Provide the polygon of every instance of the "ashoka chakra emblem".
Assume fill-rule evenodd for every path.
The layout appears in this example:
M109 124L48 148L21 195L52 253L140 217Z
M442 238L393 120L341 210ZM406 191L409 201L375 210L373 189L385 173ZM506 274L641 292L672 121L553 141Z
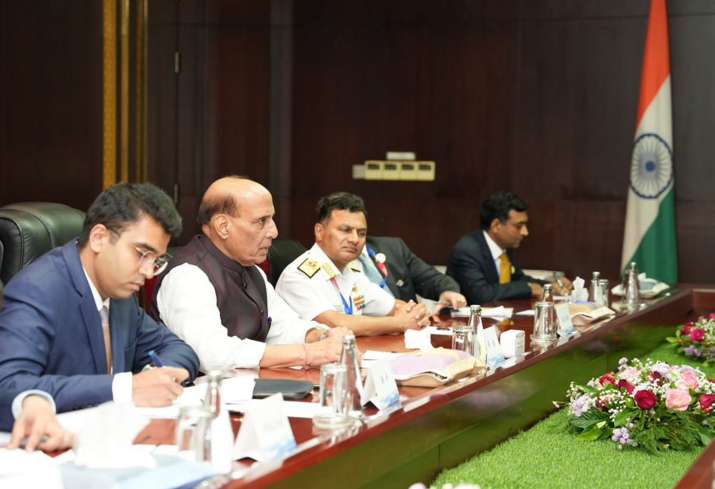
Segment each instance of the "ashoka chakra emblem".
M654 199L660 196L670 185L673 180L672 151L664 140L655 133L645 133L638 137L634 143L634 147L630 173L630 186L637 195L643 198Z

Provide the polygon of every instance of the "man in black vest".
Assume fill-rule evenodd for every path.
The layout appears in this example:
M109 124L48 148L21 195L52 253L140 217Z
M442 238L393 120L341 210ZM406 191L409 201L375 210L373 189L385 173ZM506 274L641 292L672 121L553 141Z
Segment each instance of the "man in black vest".
M168 270L157 287L156 304L161 318L168 327L191 346L198 354L202 371L229 368L248 368L287 365L316 366L339 359L345 329L331 330L315 322L302 320L276 293L257 264L265 260L272 241L278 234L273 218L275 211L271 195L267 189L256 182L244 178L232 176L219 179L210 186L203 197L198 215L203 234L195 236L185 247L176 250Z

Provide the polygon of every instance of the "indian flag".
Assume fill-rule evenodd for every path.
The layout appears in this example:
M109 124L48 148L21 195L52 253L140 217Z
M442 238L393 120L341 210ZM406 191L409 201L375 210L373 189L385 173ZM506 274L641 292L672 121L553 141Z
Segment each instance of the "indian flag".
M677 283L677 257L675 215L671 103L671 89L668 38L668 23L665 0L651 0L650 14L646 40L638 115L638 123L635 137L631 164L624 239L622 254L622 270L633 260L637 263L639 269L651 277L670 284Z

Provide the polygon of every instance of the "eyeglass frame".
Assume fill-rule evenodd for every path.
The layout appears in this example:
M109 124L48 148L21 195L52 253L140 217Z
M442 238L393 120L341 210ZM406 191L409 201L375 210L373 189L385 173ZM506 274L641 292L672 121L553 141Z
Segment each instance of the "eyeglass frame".
M172 256L169 252L165 254L157 257L153 259L152 267L154 276L159 275L165 271ZM140 268L143 268L147 263L148 258L146 257L150 254L154 254L155 252L151 250L143 250L135 244L134 247L139 256ZM106 229L119 238L121 237L121 233L117 230L105 225Z
M159 275L165 271L167 267L172 256L169 252L165 254L160 256L155 257L152 261L153 275ZM135 245L134 247L139 256L140 263L140 267L144 267L148 262L147 260L149 260L148 255L156 253L150 250L143 250L139 247Z

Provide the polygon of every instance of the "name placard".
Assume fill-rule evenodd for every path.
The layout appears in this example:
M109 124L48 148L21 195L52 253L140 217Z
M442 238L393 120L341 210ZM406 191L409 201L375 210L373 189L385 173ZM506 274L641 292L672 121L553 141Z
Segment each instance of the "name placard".
M387 361L381 360L373 363L368 371L365 387L366 396L380 411L399 409L401 405L398 388L392 370Z
M254 403L246 410L233 452L234 459L251 458L257 461L263 461L273 459L283 459L290 455L296 448L296 442L283 406L284 401L281 393L278 393Z
M554 308L558 322L558 335L564 337L572 336L576 332L571 319L569 304L567 303L558 303L554 305Z

